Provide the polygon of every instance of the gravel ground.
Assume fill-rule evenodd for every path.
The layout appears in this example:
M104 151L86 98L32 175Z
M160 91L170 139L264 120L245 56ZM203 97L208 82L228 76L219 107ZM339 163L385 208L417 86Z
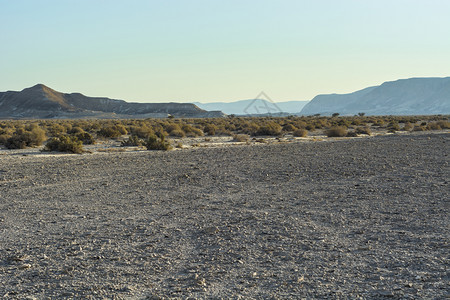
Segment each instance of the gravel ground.
M88 299L229 298L284 298L350 298L441 299L450 297L449 250L449 167L448 151L449 134L395 135L337 141L187 149L165 152L100 153L79 155L0 155L0 298L15 299L83 298Z

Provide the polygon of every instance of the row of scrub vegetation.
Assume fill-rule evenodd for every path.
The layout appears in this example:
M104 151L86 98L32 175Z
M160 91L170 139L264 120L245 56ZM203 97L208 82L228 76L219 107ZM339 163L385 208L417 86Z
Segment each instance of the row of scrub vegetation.
M307 117L235 117L203 119L131 119L109 120L6 120L0 121L0 145L9 149L20 149L45 145L42 151L55 151L75 153L80 153L84 152L83 145L95 144L98 140L115 139L122 138L122 146L144 146L150 150L169 150L172 146L170 138L194 137L205 136L233 136L236 141L242 141L251 136L284 136L289 134L295 137L304 137L317 130L321 130L329 137L352 137L360 135L371 135L371 129L383 129L390 132L403 131L420 131L450 129L449 117L440 115L434 116L365 116L341 117L336 115L332 117L311 116Z

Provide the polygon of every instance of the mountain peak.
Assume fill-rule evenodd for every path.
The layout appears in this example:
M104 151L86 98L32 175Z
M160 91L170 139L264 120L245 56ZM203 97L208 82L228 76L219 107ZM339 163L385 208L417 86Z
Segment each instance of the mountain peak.
M40 89L44 89L48 88L47 89L49 88L43 84L39 83L40 84L37 84L31 87L27 88L25 88L25 90L30 89L35 90Z
M22 92L42 92L47 93L49 92L53 93L57 93L56 91L43 84L40 84L40 83L31 87L23 89Z

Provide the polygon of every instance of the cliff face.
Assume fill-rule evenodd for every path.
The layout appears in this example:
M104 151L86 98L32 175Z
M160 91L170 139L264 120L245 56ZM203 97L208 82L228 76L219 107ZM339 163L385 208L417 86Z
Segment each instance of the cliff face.
M326 115L330 115L333 113L339 113L342 115L352 115L363 112L369 115L419 115L442 114L450 114L450 77L444 78L417 78L405 79L384 83L379 86L370 87L365 89L348 94L341 94L319 95L314 98L302 109L301 113L305 115L319 114Z
M106 98L88 97L78 93L65 94L54 90L41 84L30 87L19 92L11 91L0 93L0 118L83 118L88 117L92 118L127 117L164 117L170 115L177 117L221 117L225 115L220 112L209 112L202 109L193 104L187 103L131 103L121 100L117 100Z

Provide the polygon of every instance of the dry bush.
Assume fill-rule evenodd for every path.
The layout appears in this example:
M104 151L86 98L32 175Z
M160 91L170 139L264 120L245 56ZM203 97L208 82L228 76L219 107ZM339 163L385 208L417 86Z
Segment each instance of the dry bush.
M76 135L80 133L84 133L85 131L80 127L76 126L72 126L72 128L66 132L69 134L71 134Z
M426 131L426 127L424 126L416 125L415 127L414 125L413 131Z
M249 123L251 122L247 123L241 124L241 133L251 135L257 135L257 133L260 129L260 127L259 125L255 123Z
M350 131L348 132L347 132L346 136L349 137L357 137L358 135L356 131Z
M358 134L365 134L370 136L371 135L371 131L369 127L365 126L366 127L357 127L355 131Z
M428 123L427 127L426 125L427 130L440 130L442 129L440 125L436 122L431 122L429 123Z
M195 137L199 136L203 136L204 134L202 130L198 128L191 126L193 125L187 124L183 124L181 127L182 131L187 135L185 136Z
M297 130L297 128L292 124L289 123L284 125L282 130L285 132L293 132Z
M212 136L215 135L218 129L218 126L214 124L206 124L203 129L203 132L208 135Z
M305 127L306 130L310 131L314 131L316 128L317 127L313 124L307 124Z
M173 130L169 132L169 136L175 137L182 138L186 136L185 132L181 129L176 129L174 130Z
M437 125L441 127L441 129L450 129L450 123L449 121L441 120L442 121L437 121Z
M388 127L389 132L393 132L398 131L400 130L400 126L399 126L398 122L394 121L392 121L388 124L387 129Z
M347 128L342 126L335 126L337 127L332 127L326 131L326 133L327 137L345 137L347 134Z
M382 119L377 118L377 120L376 118L373 122L373 126L383 127L385 125L385 121Z
M146 125L141 125L143 126L131 126L130 129L131 134L137 136L137 137L145 139L155 134L154 130Z
M26 130L27 129L21 128L17 129L12 135L12 136L5 141L5 146L9 149L23 149L29 147L33 147L42 145L42 144L46 139L45 131L38 127L32 127L30 131Z
M336 120L338 121L333 121L332 124L334 126L339 126L346 127L348 128L351 124L352 122L348 119L344 118L340 118L338 119Z
M44 148L43 151L55 151L73 153L83 153L84 151L82 142L80 141L74 136L63 135L63 136L58 137L54 137L50 139L49 139Z
M49 124L47 128L47 131L50 136L58 136L66 133L66 128L63 126L57 123L51 123L53 124Z
M5 145L5 144L10 137L11 139L11 135L5 134L0 134L0 145Z
M406 122L403 127L402 130L407 131L411 131L413 128L414 127L413 124L409 123L411 122Z
M201 129L194 127L193 130L187 135L195 137L200 136L204 136L204 132Z
M155 135L153 135L148 138L146 142L146 146L147 150L162 150L166 151L171 149L171 146L169 142L165 140L165 136L163 135L162 135L159 137Z
M97 133L97 135L106 138L117 138L123 135L123 134L127 134L127 131L124 126L120 125L120 126L115 125L113 126L102 127Z
M282 127L280 125L273 121L268 122L268 123L261 126L254 135L263 136L277 136L281 134Z
M144 140L135 135L133 135L128 138L128 139L121 142L121 146L141 146L145 144Z
M248 142L250 138L250 136L246 134L235 134L237 135L233 135L233 141L238 142Z
M12 132L5 127L0 127L0 145L4 145L8 139L12 136Z
M308 131L305 129L298 129L294 131L293 134L296 137L306 137L308 135Z
M81 141L84 145L88 145L95 144L96 142L95 138L89 133L87 132L81 132L77 134L75 134L75 136L76 138Z

